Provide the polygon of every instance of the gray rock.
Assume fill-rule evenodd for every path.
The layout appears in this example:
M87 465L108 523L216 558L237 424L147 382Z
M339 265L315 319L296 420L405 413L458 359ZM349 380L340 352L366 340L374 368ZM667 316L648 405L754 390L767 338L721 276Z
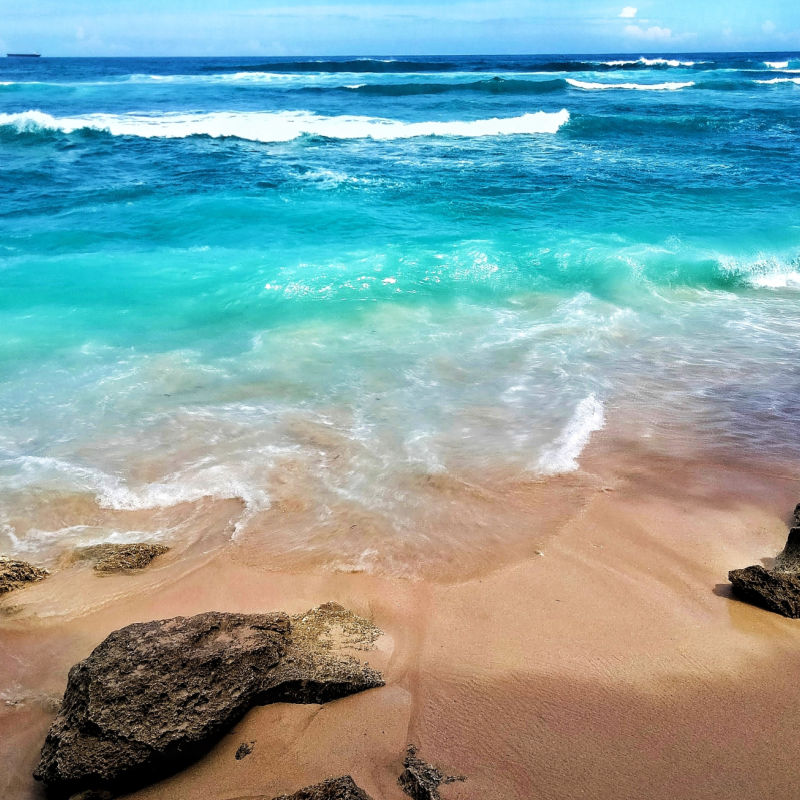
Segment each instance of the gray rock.
M23 561L19 561L0 556L0 595L19 588L28 583L42 580L50 574L46 569L39 568Z
M734 594L740 599L784 616L796 619L800 618L800 576L795 572L784 572L779 569L769 570L758 564L741 569L733 570L728 573L728 578L732 585Z
M790 529L786 544L783 551L776 558L774 570L786 573L800 573L800 527L794 527Z
M405 769L398 779L398 783L406 794L415 800L441 800L439 785L466 780L465 776L447 776L434 766L420 759L417 755L417 749L409 744L404 762Z
M730 571L728 575L734 595L742 600L790 618L800 619L800 503L793 512L793 525L790 529L785 547L777 556L771 569L758 565Z
M56 795L88 790L120 792L130 790L178 770L205 752L253 706L275 702L322 703L383 684L380 673L350 657L333 654L329 640L313 636L302 620L312 618L318 625L326 612L318 608L295 620L282 613L249 615L214 612L130 625L111 634L83 661L71 668L62 706L46 738L34 776ZM337 615L344 611L340 606L328 605Z
M307 787L291 795L283 795L273 800L371 800L370 796L357 786L350 776L343 777L327 780L315 785Z

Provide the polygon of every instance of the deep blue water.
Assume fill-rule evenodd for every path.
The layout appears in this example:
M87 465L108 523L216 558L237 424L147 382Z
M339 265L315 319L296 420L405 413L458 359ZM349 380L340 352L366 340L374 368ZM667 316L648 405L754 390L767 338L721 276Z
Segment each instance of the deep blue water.
M693 54L387 58L3 59L0 67L0 550L25 550L88 531L92 540L142 534L110 513L164 508L206 496L242 500L241 531L268 510L288 474L324 519L338 502L401 534L408 527L414 474L477 475L489 468L533 476L574 469L592 432L603 426L715 453L798 459L800 403L800 54ZM42 512L63 497L84 498L102 521Z

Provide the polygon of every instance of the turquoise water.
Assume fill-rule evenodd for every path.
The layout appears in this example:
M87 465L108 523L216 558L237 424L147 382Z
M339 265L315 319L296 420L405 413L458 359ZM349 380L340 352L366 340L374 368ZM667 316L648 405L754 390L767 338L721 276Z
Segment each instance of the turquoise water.
M276 498L297 497L308 518L292 546L300 548L349 519L370 520L370 539L353 544L352 558L434 530L417 488L425 476L447 474L478 483L487 473L532 478L575 470L595 430L627 424L633 436L661 436L714 454L797 459L800 406L800 54L329 59L5 59L0 70L0 550L31 553L71 542L169 537L200 499L238 502L231 535L247 537L276 509Z

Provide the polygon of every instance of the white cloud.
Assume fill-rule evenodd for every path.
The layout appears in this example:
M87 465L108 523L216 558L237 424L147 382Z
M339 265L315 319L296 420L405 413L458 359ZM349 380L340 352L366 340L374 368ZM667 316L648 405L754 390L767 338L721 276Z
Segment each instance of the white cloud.
M629 6L624 7L619 15L620 18L627 19L632 19L636 16L638 8Z
M775 32L776 26L774 22L770 20L767 20L763 23L762 28L763 32L769 34Z
M642 40L661 41L671 40L672 36L672 30L668 28L653 26L647 28L643 28L638 25L627 25L623 32L628 36Z

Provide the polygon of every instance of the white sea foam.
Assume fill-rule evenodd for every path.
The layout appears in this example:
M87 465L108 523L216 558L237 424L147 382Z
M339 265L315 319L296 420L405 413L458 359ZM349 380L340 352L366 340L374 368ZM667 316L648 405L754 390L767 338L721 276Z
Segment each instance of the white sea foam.
M0 114L0 126L11 126L22 132L38 130L59 130L68 133L83 129L101 130L116 135L149 138L184 138L189 136L232 137L264 142L279 142L290 141L304 135L314 135L337 139L366 139L387 140L429 136L475 137L529 134L552 134L569 121L569 112L563 108L560 112L534 112L515 117L464 121L405 122L391 119L360 116L322 116L307 111L178 113L90 114L72 117L55 117L37 110L11 114Z
M605 423L604 407L601 401L592 393L579 402L571 418L557 439L541 453L536 466L538 472L550 475L573 471L578 468L578 458L589 441L592 433L602 428Z
M579 80L568 78L565 80L572 86L586 90L601 90L618 89L644 91L674 91L693 86L695 82L668 82L656 84L622 83L603 83L579 81Z
M697 63L694 61L683 61L672 59L668 59L660 58L650 59L642 57L637 61L648 66L659 66L680 67L682 66L689 67L693 66Z
M800 272L786 272L760 276L753 279L753 283L758 286L766 288L787 288L800 290Z
M784 69L788 67L788 61L776 61L772 62L766 61L763 63L768 67L774 69Z
M722 271L757 288L780 289L800 289L800 272L797 261L784 260L778 257L763 255L751 260L744 260L728 257L719 257L719 263Z
M642 57L635 60L616 60L601 62L607 66L623 66L637 64L642 64L646 66L660 66L679 67L684 66L689 67L693 66L698 62L692 61L681 61L673 59L656 58L652 59Z
M104 509L124 511L145 510L169 507L210 497L217 499L240 499L249 511L256 512L271 507L267 492L259 488L244 475L237 474L228 466L218 465L191 467L168 476L164 480L136 487L128 485L121 477L65 460L51 457L20 456L0 462L0 467L12 470L12 474L2 483L5 489L18 489L31 485L47 485L57 488L94 494L99 506Z
M780 270L753 275L748 279L750 284L760 288L800 290L800 271L788 269Z
M776 77L776 78L765 80L756 80L755 83L762 84L771 84L792 83L800 85L800 77Z
M2 532L11 543L16 554L40 552L42 548L55 543L62 549L71 546L90 546L107 543L118 544L128 544L149 541L164 541L168 536L170 531L160 530L151 531L135 530L118 530L89 525L73 525L51 530L46 530L34 527L26 530L24 536L18 536L13 528L5 525Z

